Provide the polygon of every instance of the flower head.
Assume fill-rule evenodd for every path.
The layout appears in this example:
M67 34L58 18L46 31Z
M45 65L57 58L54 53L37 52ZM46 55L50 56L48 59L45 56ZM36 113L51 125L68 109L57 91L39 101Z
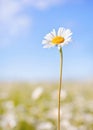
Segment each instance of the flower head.
M72 32L68 29L67 29L60 27L58 30L57 34L54 28L53 31L48 34L45 36L43 42L42 40L42 44L44 44L44 48L50 48L56 46L58 46L58 48L62 47L70 42L71 42L71 38Z

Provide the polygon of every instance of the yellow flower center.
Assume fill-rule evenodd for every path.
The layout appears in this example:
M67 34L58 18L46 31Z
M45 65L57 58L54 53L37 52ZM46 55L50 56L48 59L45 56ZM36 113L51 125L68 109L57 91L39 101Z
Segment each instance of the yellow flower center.
M65 39L64 38L60 36L57 36L53 38L52 41L53 44L58 44L63 43Z

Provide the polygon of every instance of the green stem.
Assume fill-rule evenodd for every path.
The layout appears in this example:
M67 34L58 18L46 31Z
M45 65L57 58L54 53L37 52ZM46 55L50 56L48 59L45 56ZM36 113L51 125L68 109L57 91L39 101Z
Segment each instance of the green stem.
M62 70L63 60L63 56L62 49L61 47L59 51L60 53L60 83L58 91L58 130L60 130L60 98L62 85Z

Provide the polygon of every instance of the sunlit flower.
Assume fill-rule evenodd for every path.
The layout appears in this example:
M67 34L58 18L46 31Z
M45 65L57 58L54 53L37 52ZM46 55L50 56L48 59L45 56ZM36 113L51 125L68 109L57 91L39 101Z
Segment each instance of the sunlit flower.
M71 38L72 32L68 29L67 29L60 27L58 30L57 34L54 28L53 31L48 34L45 36L43 42L42 40L42 44L44 44L44 48L50 48L56 46L58 46L58 48L62 47L70 42L71 42Z
M60 27L56 33L55 29L52 29L54 30L45 36L43 41L42 42L43 46L44 44L44 48L50 48L56 46L58 47L60 55L60 82L58 92L58 112L57 116L58 114L58 119L57 124L58 122L57 129L60 130L60 122L61 116L60 118L61 113L60 108L60 101L61 95L62 81L62 70L63 60L63 56L62 47L70 42L71 42L71 38L72 32L68 29L67 29ZM64 99L66 97L66 93L62 93L64 94Z

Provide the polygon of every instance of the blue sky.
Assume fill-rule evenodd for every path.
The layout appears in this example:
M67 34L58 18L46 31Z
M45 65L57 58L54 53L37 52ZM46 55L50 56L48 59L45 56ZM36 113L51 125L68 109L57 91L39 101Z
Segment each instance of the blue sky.
M31 81L48 80L57 80L59 77L59 53L57 48L43 49L41 42L42 42L44 36L55 28L56 30L60 27L70 28L73 33L72 38L72 42L67 46L63 46L63 55L64 59L63 68L63 79L72 79L70 80L78 79L80 80L89 79L93 77L93 40L93 12L93 1L91 0L37 0L36 2L33 0L1 0L0 3L0 81L6 80L10 80L8 81L15 80Z

